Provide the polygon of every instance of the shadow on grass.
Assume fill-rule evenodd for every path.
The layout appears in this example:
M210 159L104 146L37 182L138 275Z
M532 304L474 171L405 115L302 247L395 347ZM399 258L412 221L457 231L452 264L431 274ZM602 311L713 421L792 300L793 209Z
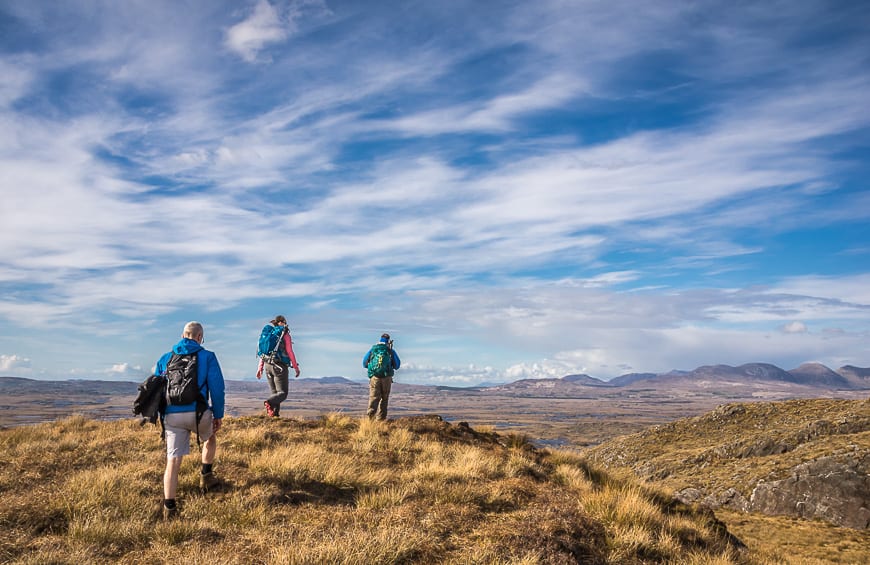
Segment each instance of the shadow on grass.
M337 505L354 505L359 490L353 486L339 486L329 483L313 480L303 480L283 481L266 478L256 482L276 487L275 492L268 498L269 504L296 506L304 504Z

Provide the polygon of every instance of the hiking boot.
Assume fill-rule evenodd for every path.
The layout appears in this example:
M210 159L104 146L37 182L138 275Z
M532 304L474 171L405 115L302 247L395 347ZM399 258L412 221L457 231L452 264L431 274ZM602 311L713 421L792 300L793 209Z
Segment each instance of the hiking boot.
M164 505L162 509L163 513L163 521L170 521L176 519L178 516L178 505L172 508L168 508Z
M211 472L203 474L200 475L200 488L203 492L207 492L221 486L220 480Z
M276 415L274 410L270 403L268 401L264 401L264 405L267 412L270 417L275 417Z

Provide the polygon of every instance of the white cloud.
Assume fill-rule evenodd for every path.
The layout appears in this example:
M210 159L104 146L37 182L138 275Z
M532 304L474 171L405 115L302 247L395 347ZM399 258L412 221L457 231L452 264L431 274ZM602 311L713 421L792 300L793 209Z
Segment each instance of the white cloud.
M785 333L790 334L794 334L805 333L808 331L807 326L803 323L798 321L794 321L788 323L781 326L781 330Z
M292 20L282 21L274 7L266 0L259 0L254 8L253 12L244 20L232 26L226 31L225 40L227 47L234 51L247 62L254 62L257 58L259 52L269 44L283 41L296 30Z
M858 306L865 309L870 308L870 273L845 276L824 276L812 275L791 277L776 285L770 292L777 293L786 293L799 296L816 297L823 299L842 302L842 305L831 305L832 309L838 307L847 308Z
M396 382L415 384L422 384L463 387L474 386L483 383L503 382L504 374L500 371L490 366L479 367L473 364L456 367L436 367L412 363L404 363L394 378Z
M117 363L102 372L105 376L112 380L128 380L126 379L139 380L144 379L151 372L139 366L126 363Z
M585 374L587 369L583 364L582 360L578 359L574 362L566 360L545 359L539 362L525 363L516 364L508 367L504 372L504 380L508 382L523 379L560 378L572 374ZM570 357L582 357L576 352L571 352Z
M459 132L509 131L516 128L515 119L546 109L558 108L584 92L584 83L566 75L545 76L538 82L518 92L496 96L483 102L468 102L454 106L425 111L391 121L378 122L372 125L396 130L408 135L434 135Z
M34 73L26 67L26 62L12 63L4 59L0 59L0 74L4 79L0 84L0 108L6 107L26 93L33 79Z
M21 357L17 355L10 355L2 354L0 357L0 371L9 371L14 373L25 372L30 372L31 368L31 359Z

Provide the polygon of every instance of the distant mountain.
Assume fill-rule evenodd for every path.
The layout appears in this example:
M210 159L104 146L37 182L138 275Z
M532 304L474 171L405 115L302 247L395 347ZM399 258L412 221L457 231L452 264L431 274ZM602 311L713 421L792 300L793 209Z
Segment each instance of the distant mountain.
M517 381L484 387L476 387L476 391L489 394L507 394L516 396L586 398L598 395L602 389L610 390L616 388L608 382L585 374L573 374L558 378L522 379Z
M482 389L484 393L497 394L508 393L520 396L557 397L586 397L595 394L595 389L612 388L604 382L584 375L574 375L577 379L573 381L569 379L559 378L525 379Z
M309 378L307 377L303 380L313 381L322 384L358 384L351 380L341 376L328 376L330 377Z
M609 381L613 386L630 387L639 383L644 386L655 386L702 385L708 387L728 384L732 386L742 385L751 386L767 383L782 385L791 384L830 389L855 389L870 388L870 369L851 368L838 373L819 363L806 363L794 369L787 371L769 363L749 363L735 367L723 364L702 366L690 371L675 371L659 374L644 373L623 375Z
M757 381L770 381L795 382L794 378L786 371L774 365L765 363L751 363L733 367L726 365L702 366L689 373L693 377L700 378L745 379Z
M862 389L870 389L870 368L862 368L849 365L838 368L837 373L845 378L853 388Z
M44 397L60 397L64 394L74 394L100 396L131 393L135 396L138 383L123 381L110 381L78 379L59 381L53 381L16 377L0 377L0 394L18 394L23 393L40 395Z
M600 379L584 374L574 374L572 375L568 375L561 378L562 381L589 386L612 386L611 384Z
M656 373L631 373L629 374L625 374L610 380L608 383L612 386L617 386L619 387L629 385L636 382L644 380L653 379L658 376Z
M835 388L851 388L851 384L848 379L819 363L805 363L796 368L787 371L793 378L795 382L817 386L825 386Z

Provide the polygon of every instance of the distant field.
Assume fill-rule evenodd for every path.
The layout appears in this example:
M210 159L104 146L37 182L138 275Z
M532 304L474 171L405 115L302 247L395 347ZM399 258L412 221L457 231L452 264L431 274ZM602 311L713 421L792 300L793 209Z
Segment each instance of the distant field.
M397 383L390 399L390 417L433 414L453 422L465 421L474 426L526 434L540 445L580 448L597 444L612 438L685 417L703 414L724 403L742 401L758 401L759 397L724 396L720 394L689 394L678 391L636 390L632 391L608 390L582 398L538 398L509 393L416 386ZM136 392L136 383L101 381L40 381L0 377L0 426L13 426L50 421L79 413L99 420L132 418L131 408ZM364 413L367 402L367 388L364 383L323 383L315 379L300 379L290 381L290 394L282 408L282 417L310 420L329 413L341 413L353 416ZM250 416L263 412L263 400L269 395L266 382L227 381L226 413L230 416ZM855 393L846 393L845 398L858 397Z

